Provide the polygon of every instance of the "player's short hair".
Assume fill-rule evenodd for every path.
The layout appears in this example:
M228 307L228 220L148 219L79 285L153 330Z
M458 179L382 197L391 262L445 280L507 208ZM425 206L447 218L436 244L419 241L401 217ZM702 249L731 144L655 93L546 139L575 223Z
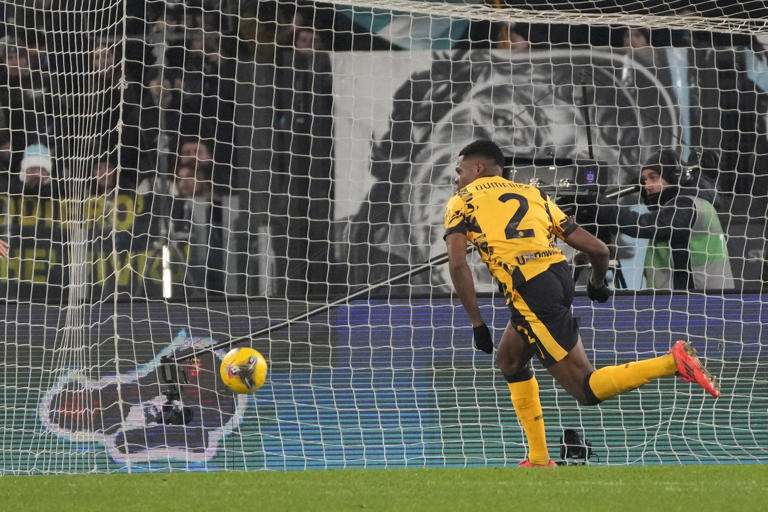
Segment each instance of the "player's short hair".
M480 139L473 142L461 149L458 156L469 157L479 156L494 161L499 167L503 169L505 164L505 158L499 146L493 142L489 140Z

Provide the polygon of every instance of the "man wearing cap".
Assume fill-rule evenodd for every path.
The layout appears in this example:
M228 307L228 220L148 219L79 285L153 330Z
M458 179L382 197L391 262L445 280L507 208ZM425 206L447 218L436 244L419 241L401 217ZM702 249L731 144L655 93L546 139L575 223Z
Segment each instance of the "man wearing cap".
M599 199L600 205L597 215L598 223L618 225L621 232L633 237L650 239L645 259L645 275L647 287L658 289L689 290L719 290L735 288L734 281L728 258L725 235L712 202L714 197L695 187L681 187L679 182L682 172L679 155L675 151L663 150L653 156L643 165L641 173L642 198L650 211L641 214L627 206L611 204L603 198Z

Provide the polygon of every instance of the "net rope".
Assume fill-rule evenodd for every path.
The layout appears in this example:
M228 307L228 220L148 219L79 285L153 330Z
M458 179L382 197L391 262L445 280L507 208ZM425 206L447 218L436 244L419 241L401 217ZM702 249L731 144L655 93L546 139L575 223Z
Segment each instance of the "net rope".
M445 265L444 210L454 187L455 153L474 138L492 138L502 146L516 181L537 183L555 199L570 192L560 184L597 187L604 194L639 183L640 163L660 146L692 155L717 154L715 165L699 160L690 176L708 179L685 185L706 200L707 227L721 226L706 243L726 242L725 264L705 276L719 284L675 290L669 282L653 287L646 272L649 241L619 232L618 217L601 223L613 233L610 280L616 294L607 305L593 305L585 296L586 268L575 253L559 243L577 272L574 308L587 354L597 367L665 354L676 339L687 338L721 379L724 396L715 401L675 378L662 379L594 408L581 407L536 363L551 455L557 458L564 429L575 429L592 442L596 455L590 465L768 463L765 326L768 304L764 292L768 95L764 4L751 2L720 9L705 7L669 8L660 2L518 2L511 8L496 2L361 1L172 3L107 0L93 4L63 0L59 10L29 6L20 17L4 2L0 98L0 158L9 143L8 187L0 196L0 233L11 242L11 257L0 262L0 289L6 304L0 322L5 337L0 355L0 474L514 466L528 450L504 381L491 357L472 348L472 328L455 294ZM269 364L267 383L254 395L234 395L222 385L218 367L230 341L262 351ZM509 317L508 308L477 255L471 255L481 308L497 342ZM22 183L19 170L37 141L48 145L57 197L48 196ZM708 36L625 47L612 37L631 28L657 34L702 32ZM14 56L28 55L39 82L12 81ZM639 213L649 210L640 193L617 198L616 204ZM505 38L525 24L530 31L526 46Z

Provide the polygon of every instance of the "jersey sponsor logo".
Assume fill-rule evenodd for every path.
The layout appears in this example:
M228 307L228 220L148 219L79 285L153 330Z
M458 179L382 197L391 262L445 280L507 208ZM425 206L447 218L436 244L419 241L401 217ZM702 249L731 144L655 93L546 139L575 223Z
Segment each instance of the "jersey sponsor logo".
M536 259L543 258L555 255L561 254L561 251L557 249L550 249L552 250L538 251L534 253L529 253L516 256L516 260L519 265L523 265L529 261Z

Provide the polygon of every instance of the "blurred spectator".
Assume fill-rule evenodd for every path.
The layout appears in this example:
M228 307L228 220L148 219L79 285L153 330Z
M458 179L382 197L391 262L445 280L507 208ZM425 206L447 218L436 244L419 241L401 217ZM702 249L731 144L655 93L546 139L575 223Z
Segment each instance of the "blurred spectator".
M12 153L11 149L10 138L8 131L4 129L0 129L0 192L4 192L8 190L11 167L11 157Z
M151 97L153 106L159 107L163 109L169 109L173 104L173 90L170 79L162 74L161 70L157 68L153 70L147 70L148 77L147 82L147 88Z
M92 58L92 71L96 73L98 78L105 80L107 85L113 83L119 76L120 71L116 65L116 58L115 53L116 49L116 45L100 44L93 49Z
M251 4L244 3L241 7L240 15L236 18L239 31L239 42L241 43L242 55L254 56L257 62L265 62L274 63L277 53L284 49L293 47L296 41L296 32L299 27L313 27L318 20L327 29L331 29L335 23L342 22L345 17L339 18L335 16L335 10L325 10L314 7L310 8L292 3L276 3L263 2ZM344 45L338 43L343 39L347 40L346 51L352 48L348 40L352 33L351 28L348 24L345 28L339 28L334 37L337 49ZM368 33L364 36L369 43L363 47L371 49L370 38L372 34ZM321 47L326 48L330 45L323 43ZM332 12L331 16L323 16L328 13Z
M296 27L293 44L290 48L282 48L277 54L275 82L273 154L270 183L271 198L269 206L272 247L275 254L273 269L276 278L270 286L272 293L292 296L325 295L327 289L329 224L330 212L330 178L332 170L332 115L333 109L331 68L328 53L316 50L320 41L311 27Z
M498 23L496 29L494 47L500 49L504 49L516 52L525 52L530 50L529 33L529 25L526 23Z
M650 32L646 28L628 27L624 29L622 37L622 46L625 48L644 48L650 46Z
M26 148L21 161L18 175L13 178L10 188L11 193L22 193L36 195L43 197L53 197L52 175L53 177L53 162L48 148L41 144L33 144Z
M241 45L239 52L241 57L248 56L259 62L273 62L274 58L277 23L274 5L267 8L262 4L244 4L241 8L241 16L239 27L238 39Z
M177 255L188 263L184 281L187 295L200 295L224 291L223 262L224 258L222 224L223 216L222 207L213 199L211 179L202 168L182 165L177 168L175 175L174 195L170 210L168 236ZM183 249L188 247L188 255L183 257Z
M195 167L182 164L177 169L175 175L175 181L174 196L177 198L194 199L203 202L210 202L213 198L211 182L209 176L202 167Z
M92 195L109 195L113 193L118 183L119 176L117 167L111 159L107 158L103 158L96 160L93 166L91 175L92 179Z
M33 70L30 65L29 53L26 47L18 45L13 41L9 40L0 45L0 120L3 124L0 128L8 130L11 153L10 167L18 170L25 147L38 142L48 143L49 124L46 118L46 112L51 112L50 108L46 108L44 91L40 85L40 77L39 70Z
M179 170L183 168L191 168L198 176L207 176L209 180L215 170L212 154L207 143L196 137L186 137L177 141L180 145L178 154L174 155L172 166L176 169L173 186L167 179L165 173L159 172L155 174L149 173L143 177L136 189L136 193L143 194L151 192L158 194L174 194ZM214 194L213 186L210 193Z
M294 46L297 51L317 50L322 49L322 44L318 34L315 30L307 27L303 27L295 30L295 41Z
M119 140L118 122L120 115L120 98L119 81L121 70L117 67L121 59L119 55L114 54L120 50L113 44L102 43L95 46L91 54L91 70L93 78L93 89L97 94L96 98L80 98L84 103L82 112L95 116L96 125L93 130L93 140L95 147L90 148L89 156L94 157L105 153L109 153L118 146ZM73 137L86 135L82 133L72 133ZM81 127L72 127L76 130Z
M142 91L140 85L130 79L121 91L120 82L122 74L120 44L101 41L95 44L89 54L90 59L88 63L90 70L87 82L70 84L60 80L59 86L63 88L59 97L63 98L59 108L62 114L58 120L58 140L62 141L60 157L69 163L72 169L61 169L63 176L73 175L81 165L86 173L90 172L89 162L95 158L105 158L119 151L122 171L121 178L127 186L134 187L138 169L147 169L151 164L146 158L140 162L139 123L142 107ZM89 117L88 122L73 122L73 119L81 119L85 116ZM83 86L88 83L88 91L77 90L77 86Z
M179 150L178 166L186 166L201 170L206 175L210 176L213 168L213 158L210 150L207 144L203 141L197 138L188 138L183 140Z
M300 9L296 9L295 6L289 5L277 12L277 17L278 24L275 36L275 41L278 47L294 47L297 41L299 28L314 32L311 27L311 23L308 16Z
M172 85L181 90L180 105L181 114L177 126L171 126L182 136L202 137L216 141L211 149L214 161L223 163L231 161L234 118L235 76L236 63L228 39L224 40L218 33L207 33L196 27L188 27L185 32L184 46L169 46L165 56L166 66L172 71L169 77ZM211 177L216 185L226 187L230 182L229 168L222 165L215 168ZM207 10L204 14L204 20L209 19Z
M181 141L181 145L179 151L179 160L178 165L188 165L201 170L212 179L214 195L219 197L229 190L223 187L229 183L229 173L230 167L224 164L218 162L211 150L211 144L197 137L187 137Z
M11 44L7 48L4 61L6 67L9 84L18 85L24 87L31 87L31 78L32 74L29 62L28 50L24 47Z
M140 114L139 138L140 144L140 161L147 163L146 167L142 166L139 170L138 182L147 188L142 193L155 189L154 182L156 176L167 179L172 171L174 163L173 153L177 143L181 91L172 87L170 77L159 67L147 69L144 91L142 95L142 108Z
M34 188L38 188L47 185L51 182L52 174L52 161L49 150L46 146L39 144L34 144L26 148L20 167L19 178L21 182Z
M636 65L632 61L639 61L649 66L653 66L654 56L654 51L650 44L651 42L651 33L647 28L629 27L621 27L614 31L613 38L613 42L620 47L625 49L622 66L620 73L620 80L622 84L629 85L637 82L637 72Z

